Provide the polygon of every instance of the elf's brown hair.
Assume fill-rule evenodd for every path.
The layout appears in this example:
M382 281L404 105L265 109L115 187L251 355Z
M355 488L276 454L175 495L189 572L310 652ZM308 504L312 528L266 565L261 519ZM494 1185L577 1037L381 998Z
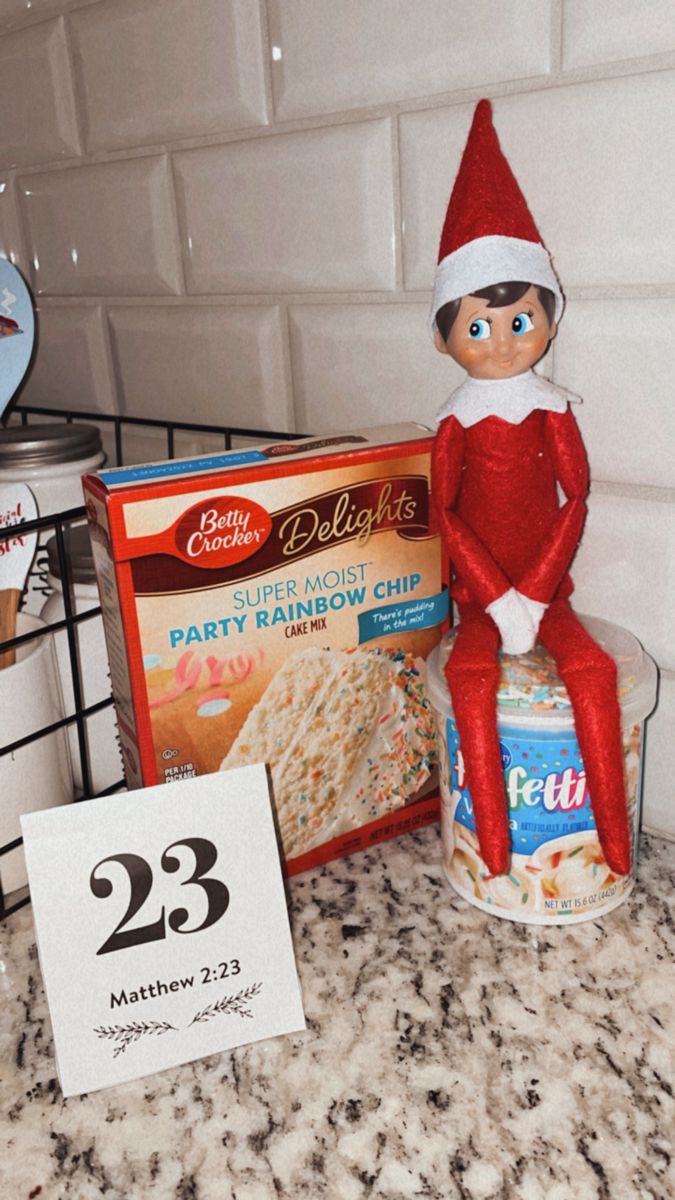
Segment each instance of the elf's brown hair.
M503 307L517 302L532 285L528 282L516 281L498 283L472 293L479 298L486 300L488 307ZM459 311L462 298L458 298L443 305L436 314L435 321L443 341L447 341ZM553 321L555 312L555 296L550 289L535 284L539 299L546 313L550 325Z

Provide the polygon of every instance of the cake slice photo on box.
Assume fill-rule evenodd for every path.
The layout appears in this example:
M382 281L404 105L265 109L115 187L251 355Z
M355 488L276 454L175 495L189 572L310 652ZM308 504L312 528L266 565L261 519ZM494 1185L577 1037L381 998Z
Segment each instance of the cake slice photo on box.
M274 677L246 720L236 740L221 765L222 770L261 761L268 763L285 857L292 858L399 809L420 792L431 777L437 759L434 715L424 688L422 661L398 650L355 650L351 652L312 648L292 654Z

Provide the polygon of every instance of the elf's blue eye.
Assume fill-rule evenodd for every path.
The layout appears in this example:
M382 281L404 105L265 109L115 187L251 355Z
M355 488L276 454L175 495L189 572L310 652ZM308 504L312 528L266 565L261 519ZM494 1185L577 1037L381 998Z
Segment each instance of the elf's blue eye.
M512 330L514 334L519 335L523 334L532 330L534 327L531 317L527 312L521 312L514 317L512 324Z
M480 318L473 321L469 328L469 337L474 340L483 340L490 337L490 323L485 319Z

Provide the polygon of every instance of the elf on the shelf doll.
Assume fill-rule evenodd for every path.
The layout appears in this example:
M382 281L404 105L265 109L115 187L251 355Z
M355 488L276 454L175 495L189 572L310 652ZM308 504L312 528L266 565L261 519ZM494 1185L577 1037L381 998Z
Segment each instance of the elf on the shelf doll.
M589 483L587 461L581 437L569 406L570 394L532 372L533 365L545 354L563 310L563 297L551 261L493 129L491 105L484 99L477 105L442 231L432 313L435 346L465 368L468 377L441 410L433 455L432 490L453 572L452 594L458 608L459 628L446 671L483 858L493 875L509 870L510 838L497 724L496 699L500 673L498 653L525 654L539 640L553 656L570 697L600 843L609 867L619 875L629 872L631 857L615 664L586 631L568 604L572 586L568 573L584 524Z

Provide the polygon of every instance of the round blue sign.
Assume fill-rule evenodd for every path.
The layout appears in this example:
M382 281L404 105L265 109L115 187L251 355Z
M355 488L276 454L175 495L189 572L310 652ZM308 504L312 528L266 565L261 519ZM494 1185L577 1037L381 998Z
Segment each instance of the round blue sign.
M27 287L17 268L6 259L0 257L0 418L5 411L23 379L31 358L35 328L33 304Z

